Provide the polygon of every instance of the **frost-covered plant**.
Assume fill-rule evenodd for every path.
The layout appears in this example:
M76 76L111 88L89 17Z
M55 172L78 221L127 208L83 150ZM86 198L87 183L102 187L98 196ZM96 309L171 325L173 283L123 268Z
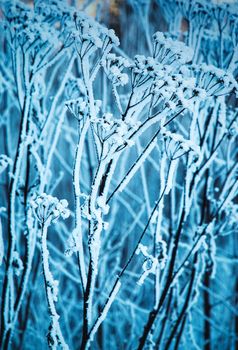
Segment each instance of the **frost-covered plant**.
M235 307L237 290L235 236L237 229L237 129L238 20L237 1L181 0L130 0L122 2L80 1L77 9L75 1L57 0L32 1L29 5L20 1L0 1L1 36L0 63L0 120L0 232L1 324L0 347L4 349L27 348L42 349L48 346L53 349L189 349L237 349L237 313Z
M1 155L0 156L0 173L1 173L10 165L12 165L12 161L11 158L7 157L7 156L3 154Z
M47 246L47 233L49 225L57 220L61 217L64 219L68 218L70 214L69 210L67 209L68 203L66 200L60 200L44 193L31 200L31 207L36 217L40 224L41 228L41 242L42 262L45 286L47 298L49 312L51 320L48 335L47 333L48 344L51 349L57 349L59 344L64 350L68 349L68 346L65 341L60 327L59 320L59 316L56 310L55 304L58 300L58 287L59 281L55 280L50 270L49 261L49 252Z
M45 225L49 226L51 222L55 222L58 218L62 217L64 219L68 218L71 212L67 209L68 205L68 204L67 200L63 199L64 200L59 200L56 198L51 196L44 193L31 200L31 206L33 210L35 215L41 226Z
M102 63L103 66L108 77L112 82L115 86L122 85L122 86L128 83L128 79L129 79L127 74L122 72L123 68L131 67L130 66L130 62L126 59L122 57L118 56L114 54L108 54L106 58Z

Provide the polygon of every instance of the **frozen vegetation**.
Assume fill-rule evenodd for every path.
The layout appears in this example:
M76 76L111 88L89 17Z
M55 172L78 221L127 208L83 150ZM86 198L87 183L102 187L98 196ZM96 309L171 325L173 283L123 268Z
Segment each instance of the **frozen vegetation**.
M28 1L0 0L0 315L0 348L4 350L52 349L153 350L238 350L238 132L238 2L229 0L110 0L85 1L43 0Z

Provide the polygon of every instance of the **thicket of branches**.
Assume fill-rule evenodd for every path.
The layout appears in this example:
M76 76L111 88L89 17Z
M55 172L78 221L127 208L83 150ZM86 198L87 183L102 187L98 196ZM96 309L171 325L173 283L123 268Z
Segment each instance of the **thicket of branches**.
M237 140L238 6L236 1L185 0L141 0L82 2L80 9L63 0L36 0L28 5L21 1L1 1L0 5L1 29L0 75L0 235L1 349L47 349L47 343L50 349L205 349L238 349L238 277L237 273L238 173ZM96 12L95 20L86 14L90 5Z

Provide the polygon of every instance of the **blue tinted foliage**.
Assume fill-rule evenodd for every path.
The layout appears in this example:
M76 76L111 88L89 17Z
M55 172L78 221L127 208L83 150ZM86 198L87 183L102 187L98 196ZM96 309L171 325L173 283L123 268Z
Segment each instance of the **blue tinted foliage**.
M28 1L0 0L0 303L0 349L95 349L232 350L238 349L238 249L237 237L238 223L238 82L238 2L230 0L132 0L91 1L43 0Z

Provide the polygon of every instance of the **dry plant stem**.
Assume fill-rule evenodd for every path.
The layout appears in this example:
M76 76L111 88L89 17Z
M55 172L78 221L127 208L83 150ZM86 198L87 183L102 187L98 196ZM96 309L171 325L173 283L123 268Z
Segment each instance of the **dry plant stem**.
M49 261L49 252L47 246L47 233L50 222L46 220L46 221L42 223L41 234L41 246L42 260L42 264L44 279L46 295L48 306L49 313L51 320L51 325L55 334L58 344L54 344L50 345L50 340L48 345L53 349L57 349L57 345L60 345L63 350L68 350L68 346L65 341L60 327L59 320L59 316L56 309L55 302L57 298L57 293L54 289L55 285L53 276L50 270Z
M75 200L75 231L77 239L76 242L78 252L77 252L79 268L80 276L81 281L83 290L85 292L87 278L86 277L86 271L84 257L83 241L82 230L82 223L81 206L80 202L81 192L80 186L81 168L81 164L84 146L86 135L90 125L90 121L88 117L85 122L80 132L80 121L79 124L79 130L78 128L79 135L78 144L76 150L74 168L73 176L73 180Z
M82 349L86 348L87 349L95 334L97 330L105 318L107 313L109 310L121 287L121 279L131 262L135 255L139 245L141 242L151 222L151 220L158 206L163 198L164 194L166 190L166 185L161 193L159 198L156 202L145 227L138 240L136 245L133 250L127 262L124 266L123 268L118 275L116 280L100 313L97 319L93 325L86 340L85 341L84 346Z
M13 255L15 250L16 238L15 206L16 202L16 197L17 187L19 179L25 148L25 143L27 128L28 112L29 114L30 102L31 100L30 91L27 90L25 95L20 130L19 140L13 168L13 175L10 181L9 190L9 202L8 213L9 217L8 226L9 241L7 254L6 267L5 277L4 277L2 294L1 333L1 345L6 342L8 344L9 338L8 334L9 326L13 320L14 314L12 299L14 291L13 290L13 269L12 265L13 261ZM5 346L7 350L8 345Z
M13 319L11 323L11 327L9 327L8 332L6 335L6 339L10 345L11 341L11 338L13 335L18 316L25 296L30 275L32 268L32 264L34 256L36 243L36 231L35 227L32 227L31 229L26 232L26 260L24 269L19 288L18 293L16 297L16 301L14 305L14 315ZM32 220L31 216L30 209L26 215L27 216L27 220Z

